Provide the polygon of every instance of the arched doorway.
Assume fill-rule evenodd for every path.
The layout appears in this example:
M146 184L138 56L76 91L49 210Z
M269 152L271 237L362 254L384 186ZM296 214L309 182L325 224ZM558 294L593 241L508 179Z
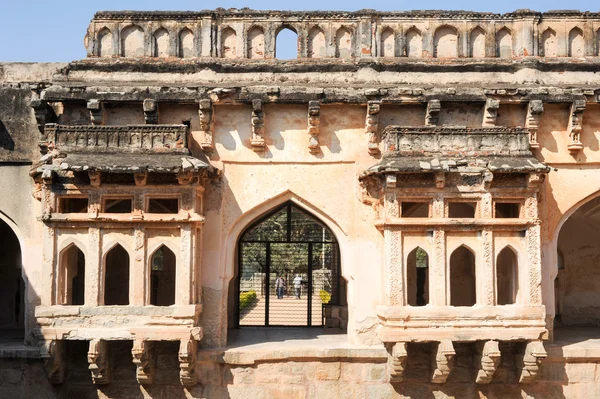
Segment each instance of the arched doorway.
M287 202L256 221L243 232L238 242L237 326L323 326L323 310L330 307L344 304L345 290L344 282L340 275L340 258L339 247L334 235L328 227L317 219L291 202Z
M22 275L22 265L20 244L17 237L11 228L4 221L0 220L0 237L2 238L0 246L0 334L5 338L22 338L24 334L24 307L25 287Z

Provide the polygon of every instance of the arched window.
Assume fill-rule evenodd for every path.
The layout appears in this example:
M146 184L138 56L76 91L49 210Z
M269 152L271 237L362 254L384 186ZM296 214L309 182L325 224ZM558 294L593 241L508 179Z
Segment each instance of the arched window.
M60 268L59 272L58 303L64 305L84 305L85 277L85 258L83 253L74 243L62 251L59 257Z
M113 55L113 50L112 35L111 31L107 28L103 28L98 34L98 57L109 57Z
M352 38L352 33L347 28L343 27L336 32L335 40L336 50L336 58L349 58L353 57Z
M155 251L151 258L150 266L151 270L151 279L150 304L158 306L169 306L175 304L176 269L176 256L169 248L163 245Z
M265 43L264 32L261 27L254 27L248 32L247 39L247 58L254 59L262 59L265 55L264 51L265 47Z
M467 247L461 246L454 251L450 258L450 294L451 298L450 302L451 306L472 306L476 304L476 279L475 256Z
M458 35L456 29L452 27L448 26L442 26L436 30L434 37L434 57L439 58L454 58L458 57Z
M326 47L326 39L323 30L318 27L314 27L309 31L308 38L308 49L307 54L308 58L322 58L327 56Z
M125 57L144 57L144 33L141 27L135 25L131 25L121 30L121 55Z
M195 56L194 47L194 34L187 28L185 28L180 31L179 36L179 58L190 58Z
M427 253L422 248L418 247L410 252L407 258L407 285L408 305L413 306L423 306L429 304L429 289L428 285L429 275L429 262Z
M422 57L422 38L421 34L419 30L413 27L407 32L406 37L406 56L410 58L418 58Z
M471 31L470 38L470 56L473 58L484 58L486 54L485 53L485 33L482 28L477 27Z
M228 27L222 30L221 37L221 54L223 58L237 58L237 36L235 31L232 28Z
M582 30L578 28L574 28L569 32L568 55L570 57L584 57L584 39Z
M334 320L331 313L326 313L328 309L345 305L345 285L340 276L340 257L338 244L331 230L316 218L292 203L288 202L268 214L245 230L238 243L239 256L238 293L237 301L238 321L239 326L321 326L324 318ZM331 322L326 320L327 325L331 327Z
M394 31L390 28L385 28L381 34L380 44L381 52L380 57L395 57L396 53L395 48L396 48L395 43L395 35Z
M513 250L509 247L505 247L498 255L496 264L497 284L497 304L502 305L515 304L517 300L519 286L518 285L518 263L517 256Z
M496 45L497 57L502 58L512 58L512 36L510 32L506 27L497 32L496 39Z
M542 37L542 48L543 52L542 56L547 57L557 57L557 50L556 33L553 29L549 28L543 32Z
M22 275L21 252L19 240L9 225L4 222L0 219L0 248L0 329L10 330L12 335L12 333L23 334L24 321L25 287Z
M275 54L275 58L284 60L289 59L296 59L298 56L298 37L297 32L288 27L284 27L280 29L276 36Z
M104 305L129 305L129 290L130 268L130 258L128 252L120 245L118 244L107 253L105 260L104 295Z
M163 28L159 28L153 35L153 46L152 53L154 57L169 57L169 34L167 30Z

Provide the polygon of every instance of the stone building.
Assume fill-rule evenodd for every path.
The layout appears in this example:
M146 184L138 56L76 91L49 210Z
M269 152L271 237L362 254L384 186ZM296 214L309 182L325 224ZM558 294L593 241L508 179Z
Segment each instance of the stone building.
M98 12L85 35L86 59L69 63L0 63L0 297L0 397L23 398L119 397L126 398L349 398L512 397L559 398L599 397L600 321L600 162L600 13L520 10L507 14L448 11L380 12L296 12L217 9L197 12ZM277 37L285 29L297 36L297 60L277 59Z

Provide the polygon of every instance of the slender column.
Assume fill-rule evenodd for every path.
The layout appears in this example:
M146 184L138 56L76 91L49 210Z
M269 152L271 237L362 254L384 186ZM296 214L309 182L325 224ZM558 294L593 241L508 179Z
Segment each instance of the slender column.
M398 305L402 306L406 305L404 289L404 273L402 241L402 234L400 229L396 227L386 227L384 233L385 282L386 302L387 306L394 306ZM385 201L385 219L399 217L399 206L395 191L387 191ZM389 175L386 182L388 187L392 187L396 184L395 175Z
M130 305L141 306L146 304L149 276L147 276L146 257L146 235L144 227L141 225L136 225L134 229L134 258L131 265L130 284Z
M177 263L176 286L176 304L181 305L186 305L191 303L192 293L192 275L194 254L193 235L193 230L191 224L186 224L180 228L180 236L181 247L179 259Z
M85 306L97 306L103 303L104 269L102 266L102 255L101 251L102 247L102 239L100 233L100 229L96 227L90 227L88 230L88 251L85 264Z
M41 298L42 305L51 305L56 303L55 286L55 266L54 257L56 246L55 233L53 228L45 225L43 231L43 263L42 267L43 273L43 279L44 283Z
M526 217L536 220L536 223L526 230L525 239L525 245L527 249L528 267L519 268L519 273L527 273L526 281L528 286L529 295L523 297L529 300L528 304L538 306L542 305L542 295L541 282L542 278L541 271L541 230L537 212L537 195L533 194L525 200L525 209ZM519 280L524 282L524 279Z
M448 292L447 286L446 255L446 235L445 230L437 229L433 231L433 245L434 243L433 255L429 265L431 269L429 273L430 283L430 287L436 287L434 290L430 289L430 304L440 306L446 305L449 301L446 297ZM445 207L443 195L436 195L433 202L432 213L432 218L444 218L445 214Z
M477 295L477 304L488 305L493 305L495 301L495 273L494 268L495 264L494 260L494 239L492 230L484 229L481 233L481 255L479 264L476 267ZM483 218L493 218L492 194L488 193L484 193L480 202L480 216Z

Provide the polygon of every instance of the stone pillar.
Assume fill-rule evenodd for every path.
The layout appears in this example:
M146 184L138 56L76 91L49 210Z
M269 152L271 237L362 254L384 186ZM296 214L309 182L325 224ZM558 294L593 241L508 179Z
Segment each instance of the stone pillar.
M477 262L476 277L477 285L477 299L476 303L482 305L494 305L495 301L495 265L494 242L494 238L492 230L488 229L484 229L481 233L481 256L479 262ZM489 193L484 193L480 202L480 217L487 219L493 217L493 208L492 195Z
M103 304L103 291L104 271L102 265L102 239L100 233L100 229L96 227L90 227L88 230L88 251L86 255L85 262L85 306L97 306Z
M541 279L542 281L541 264L541 233L540 222L538 218L537 199L537 194L532 194L525 200L525 217L536 222L533 225L527 228L525 235L525 245L527 253L528 267L519 267L520 278L525 273L527 277L518 279L520 281L526 281L526 288L524 298L529 300L528 305L541 306L542 304Z
M216 47L216 40L212 24L212 17L206 17L201 19L201 54L200 52L201 57L206 57L217 56Z
M191 303L192 297L192 286L195 282L193 278L194 254L194 233L191 224L187 224L180 227L180 240L181 246L179 259L177 263L176 286L176 298L175 303L178 305L187 305Z
M435 287L435 289L430 289L429 294L430 295L429 302L431 305L440 306L446 305L450 301L447 297L449 291L447 286L446 255L446 235L444 230L436 228L433 232L433 252L430 263L430 269L429 276L430 280L429 287ZM434 198L432 209L432 218L442 219L445 215L444 197L440 194Z
M136 225L134 229L134 248L133 261L131 264L129 301L131 305L138 306L142 306L146 304L147 298L146 294L149 289L149 278L146 265L146 235L144 227L141 225Z
M384 232L385 291L386 301L386 305L390 306L405 305L404 273L402 239L402 234L400 228L393 226L386 226ZM390 190L385 194L385 217L385 222L400 217L399 203L395 192ZM386 186L394 190L396 179L396 175L388 175L386 178Z

